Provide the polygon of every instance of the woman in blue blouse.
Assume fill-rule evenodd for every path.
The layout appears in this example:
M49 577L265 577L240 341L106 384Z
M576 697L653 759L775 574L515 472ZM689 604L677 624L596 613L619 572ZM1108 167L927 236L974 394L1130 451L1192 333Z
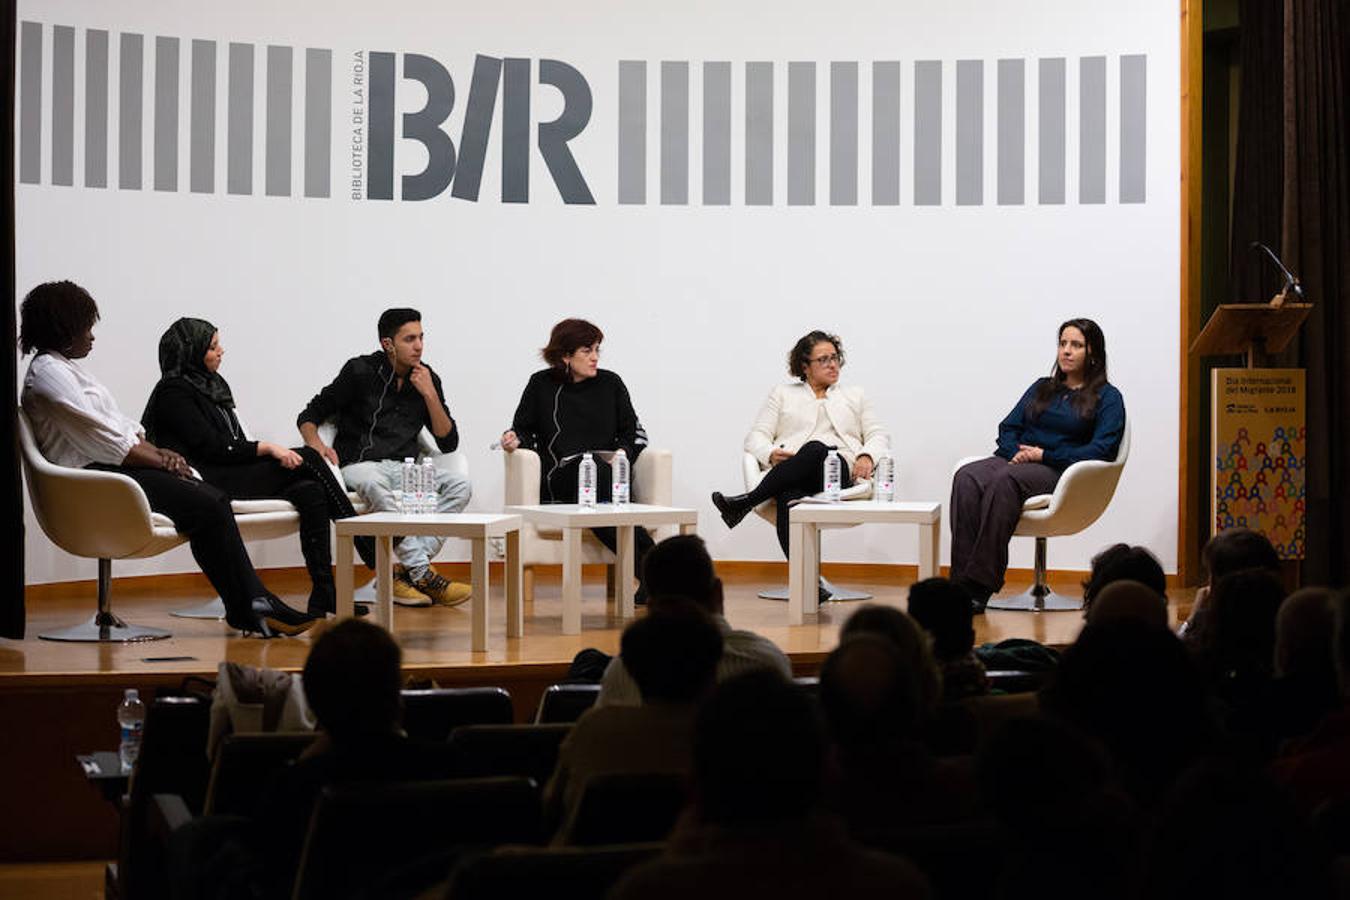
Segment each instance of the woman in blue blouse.
M969 593L974 611L982 613L989 598L1002 588L1008 560L1008 547L1026 498L1052 492L1063 470L1077 461L1114 459L1126 424L1122 393L1108 382L1103 332L1094 321L1079 318L1060 325L1057 360L1050 376L1035 381L1000 425L995 455L963 466L954 476L950 507L951 545L951 578Z

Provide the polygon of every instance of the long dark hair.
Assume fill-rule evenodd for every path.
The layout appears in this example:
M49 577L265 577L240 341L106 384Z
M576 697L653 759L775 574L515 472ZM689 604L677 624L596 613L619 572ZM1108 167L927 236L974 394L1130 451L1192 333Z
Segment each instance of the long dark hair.
M1074 318L1060 325L1056 336L1062 337L1065 330L1070 327L1076 328L1083 334L1086 344L1086 355L1084 363L1084 385L1072 394L1071 403L1080 417L1089 419L1093 414L1102 388L1108 383L1107 360L1103 332L1095 322L1086 318ZM1059 367L1057 352L1051 375L1040 382L1036 394L1027 408L1028 418L1034 421L1046 410L1057 394L1064 390L1066 377Z

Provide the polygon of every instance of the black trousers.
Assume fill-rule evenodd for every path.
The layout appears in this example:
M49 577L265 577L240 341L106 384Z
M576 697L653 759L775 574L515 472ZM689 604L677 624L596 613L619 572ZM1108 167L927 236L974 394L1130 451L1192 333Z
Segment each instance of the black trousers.
M298 449L303 461L300 467L287 470L276 458L264 457L233 465L197 465L205 480L224 491L231 499L246 500L279 498L288 501L296 508L299 518L299 536L302 554L312 581L309 608L311 612L335 610L335 587L332 573L331 520L350 517L356 512L318 453L307 446Z
M772 498L776 503L776 531L784 556L788 556L789 540L789 502L821 492L824 488L824 462L831 448L819 441L809 441L798 450L795 455L770 468L761 481L747 496L756 505ZM841 458L842 488L851 487L853 480L847 463Z
M161 470L100 464L92 464L87 468L115 472L128 476L138 483L146 494L151 509L170 517L177 531L187 537L194 558L225 604L231 624L246 621L253 598L271 596L255 571L239 533L230 505L230 499L223 491L206 482L185 479Z
M1008 561L1008 545L1021 514L1022 505L1028 497L1052 492L1062 473L1041 463L1012 464L999 457L990 457L963 466L954 476L949 511L952 538L950 575L953 579L966 578L994 594L1003 587Z
M541 503L576 503L578 498L577 479L580 460L575 460L554 470L550 479L547 467L541 472ZM597 467L597 501L609 503L612 499L612 473L611 466L597 457L593 457ZM651 535L644 527L634 527L634 553L636 573L641 581L642 562L648 551L655 545ZM617 536L616 529L609 527L590 529L597 539L612 552L617 552ZM630 460L630 501L635 487L632 477L633 461ZM541 454L541 465L549 465Z

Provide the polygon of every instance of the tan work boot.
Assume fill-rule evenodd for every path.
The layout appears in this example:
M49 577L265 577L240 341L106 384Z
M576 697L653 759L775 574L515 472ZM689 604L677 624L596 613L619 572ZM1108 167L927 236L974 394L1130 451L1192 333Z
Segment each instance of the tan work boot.
M401 566L395 566L392 581L392 599L395 604L407 607L429 607L434 603L429 595L418 588L411 580L406 570Z
M438 574L434 569L428 568L427 573L421 578L411 583L423 594L436 604L446 606L457 606L468 600L471 595L471 586L449 580Z

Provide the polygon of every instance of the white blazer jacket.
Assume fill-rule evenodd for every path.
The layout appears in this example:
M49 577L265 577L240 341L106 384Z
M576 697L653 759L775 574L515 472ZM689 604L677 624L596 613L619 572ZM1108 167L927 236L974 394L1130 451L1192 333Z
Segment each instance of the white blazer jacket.
M812 388L802 381L794 380L774 387L769 394L745 440L744 449L755 456L762 468L768 468L771 451L780 444L793 453L812 438L818 418L818 402ZM828 388L824 400L826 413L835 430L845 441L838 451L852 470L858 456L869 455L874 461L891 446L890 437L861 386L836 384Z

